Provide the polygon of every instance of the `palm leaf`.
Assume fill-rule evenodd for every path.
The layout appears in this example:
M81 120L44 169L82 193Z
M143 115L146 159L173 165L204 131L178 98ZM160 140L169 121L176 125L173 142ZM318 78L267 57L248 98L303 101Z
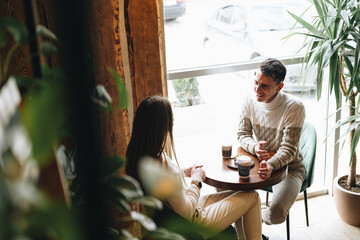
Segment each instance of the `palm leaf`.
M350 20L346 10L341 10L341 17L344 21L347 26L349 27L351 26L350 24Z
M325 37L325 35L311 24L294 14L289 11L287 12L298 22L303 26L310 32L314 35L312 35L310 36L316 37L322 39L326 38Z
M330 93L334 88L334 92L336 97L337 109L340 105L340 97L339 80L338 61L338 56L334 54L330 57L329 72L329 77L330 89Z

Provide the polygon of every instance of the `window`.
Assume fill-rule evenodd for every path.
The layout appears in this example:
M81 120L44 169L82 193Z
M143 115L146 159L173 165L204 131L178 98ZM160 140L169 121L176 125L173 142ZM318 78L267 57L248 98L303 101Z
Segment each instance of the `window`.
M326 145L323 141L326 137L327 104L325 96L318 102L315 95L316 89L315 69L311 69L306 73L302 71L301 61L303 56L301 52L297 52L305 39L298 36L291 37L288 41L280 40L289 33L290 29L294 26L294 22L285 10L292 10L297 14L310 5L307 1L288 1L284 2L270 1L235 1L235 5L224 5L222 0L187 0L186 5L186 14L176 19L165 22L165 37L168 77L168 96L174 107L174 128L175 148L181 165L187 165L195 162L204 163L218 155L221 160L221 143L230 142L235 146L239 146L236 137L239 114L243 96L252 90L254 71L262 60L268 57L276 57L284 62L288 71L283 91L294 94L303 101L306 110L307 120L315 126L318 135L317 156L315 166L315 175L314 186L320 188L324 186L326 153ZM178 86L180 81L186 87L196 88L197 96L184 96L174 84ZM194 98L185 105L181 103L180 95L184 98ZM304 31L301 27L296 26L298 31Z

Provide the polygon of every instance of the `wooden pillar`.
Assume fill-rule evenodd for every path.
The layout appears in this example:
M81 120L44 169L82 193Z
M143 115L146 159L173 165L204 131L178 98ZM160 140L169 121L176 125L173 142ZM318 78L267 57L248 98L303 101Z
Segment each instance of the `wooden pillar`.
M89 54L93 62L94 67L93 72L94 84L101 84L107 89L113 100L113 110L108 113L99 112L97 118L98 118L99 140L99 144L102 156L125 156L127 144L130 138L130 134L128 114L127 110L117 110L115 105L117 104L119 96L118 96L116 83L107 68L110 67L118 72L123 80L125 79L120 38L119 25L119 4L118 0L96 0L88 2L86 6L87 18L89 29Z
M164 45L163 22L163 13L162 0L151 0L147 1L139 0L124 0L124 6L125 24L128 46L128 51L130 70L132 89L134 112L142 99L151 95L167 96L166 78L166 73Z

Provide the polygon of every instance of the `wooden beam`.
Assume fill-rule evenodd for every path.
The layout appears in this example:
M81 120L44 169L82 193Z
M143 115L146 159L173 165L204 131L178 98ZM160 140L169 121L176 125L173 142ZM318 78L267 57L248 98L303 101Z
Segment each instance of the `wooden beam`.
M157 95L166 96L166 71L164 57L164 50L162 18L162 7L161 0L151 0L147 1L139 0L124 0L124 6L125 22L128 46L129 60L130 65L134 112L142 99L151 95Z

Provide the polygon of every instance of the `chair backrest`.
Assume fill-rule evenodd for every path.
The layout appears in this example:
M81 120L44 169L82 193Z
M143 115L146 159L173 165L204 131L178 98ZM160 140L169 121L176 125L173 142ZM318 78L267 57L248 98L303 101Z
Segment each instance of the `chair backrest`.
M313 179L314 171L313 171L316 154L317 137L315 128L309 123L310 122L305 121L303 127L300 139L299 147L303 157L303 162L305 166L306 172L306 176L303 184L301 190L302 191L311 186Z

